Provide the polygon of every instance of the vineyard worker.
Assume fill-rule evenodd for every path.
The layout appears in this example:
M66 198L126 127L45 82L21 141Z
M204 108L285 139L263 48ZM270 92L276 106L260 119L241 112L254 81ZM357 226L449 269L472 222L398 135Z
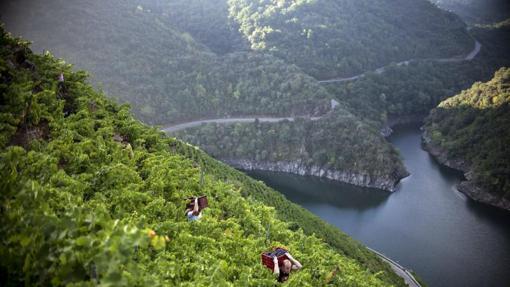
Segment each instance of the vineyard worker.
M64 97L66 96L67 92L64 81L64 76L63 72L61 72L58 77L58 81L59 96Z
M273 274L274 274L279 277L277 278L278 282L284 282L288 280L291 270L297 270L301 268L302 268L302 266L300 262L296 260L287 252L285 254L288 259L283 260L282 264L279 266L277 257L275 255L273 258L274 267Z
M187 217L189 221L195 221L201 218L201 213L199 210L198 198L196 196L194 199L194 203L193 205L189 204L186 209L185 214Z

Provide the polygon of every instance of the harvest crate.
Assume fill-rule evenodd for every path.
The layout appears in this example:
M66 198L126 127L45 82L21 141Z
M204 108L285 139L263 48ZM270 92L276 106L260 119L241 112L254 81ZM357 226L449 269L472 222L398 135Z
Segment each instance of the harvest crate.
M272 271L274 270L274 266L273 257L275 257L276 256L278 260L278 264L281 265L284 260L289 258L284 254L288 251L285 249L280 247L276 247L272 252L265 252L261 254L261 258L262 264L268 268Z
M207 196L202 196L198 198L199 212L208 207L208 203ZM194 198L192 197L187 199L191 200L190 201L187 206L189 208L193 209L194 207Z

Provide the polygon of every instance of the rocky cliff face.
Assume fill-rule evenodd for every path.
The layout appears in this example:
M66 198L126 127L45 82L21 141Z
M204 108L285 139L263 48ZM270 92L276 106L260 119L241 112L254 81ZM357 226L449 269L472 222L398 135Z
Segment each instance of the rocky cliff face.
M453 159L449 157L446 151L439 146L434 144L428 135L425 129L422 134L422 145L424 149L428 152L438 161L443 165L461 171L465 173L469 171L469 165L464 161L460 159Z
M490 192L488 192L477 186L468 180L462 182L457 186L458 190L465 194L474 200L480 202L501 208L503 209L510 210L510 200L505 199L498 195Z
M331 170L316 166L307 166L298 162L289 162L285 161L273 162L258 162L251 160L225 159L224 162L230 165L243 170L259 170L281 172L285 172L300 175L307 175L321 177L330 179L363 187L367 187L380 189L391 192L395 191L400 180L409 175L405 170L399 171L395 171L393 174L385 176L372 176L366 173L355 172L351 171L343 171Z
M434 144L428 135L426 130L423 131L422 138L423 148L427 151L442 164L446 166L463 172L466 180L461 182L457 187L458 190L474 200L480 202L508 210L510 210L510 201L494 193L477 186L473 181L473 171L468 163L461 159L454 159L448 156L447 152L439 146Z

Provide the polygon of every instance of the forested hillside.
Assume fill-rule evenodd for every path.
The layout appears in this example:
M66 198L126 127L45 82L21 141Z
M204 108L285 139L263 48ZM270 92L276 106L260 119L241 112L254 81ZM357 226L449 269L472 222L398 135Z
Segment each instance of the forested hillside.
M362 186L372 187L390 191L394 191L397 183L408 174L400 160L400 156L395 149L386 142L376 129L361 122L351 114L344 111L338 110L319 120L312 121L304 119L274 123L239 123L231 125L204 125L200 127L181 131L175 134L179 138L200 146L213 156L237 167L248 170L269 170L290 172L296 174L320 176Z
M347 110L357 117L352 117L341 111L333 114L322 121L255 125L251 124L239 124L235 126L212 126L182 131L177 135L203 147L214 156L246 169L264 169L290 171L301 174L325 174L329 171L341 171L343 176L329 174L329 178L350 177L349 182L364 185L363 175L373 180L377 179L399 178L405 174L391 148L385 146L384 142L368 130L382 130L386 136L391 130L386 127L408 121L420 121L441 101L456 94L479 80L488 80L497 69L510 63L510 55L506 47L510 34L506 25L485 27L474 27L470 32L482 45L481 51L471 60L414 60L402 65L388 65L382 73L370 72L355 81L323 84L331 95L345 106ZM366 123L356 123L356 118L361 119ZM370 153L362 153L368 149Z
M173 26L179 30L189 34L197 41L202 43L212 51L221 55L238 51L247 51L251 49L249 43L239 31L239 24L229 17L229 4L227 0L172 0L170 1L144 1L144 6L161 15Z
M51 0L44 2L24 1L9 1L4 4L8 26L34 40L39 49L48 48L93 72L95 82L104 82L104 88L122 101L132 103L136 115L145 122L165 125L200 118L247 116L324 116L330 111L330 100L335 97L313 78L294 65L290 65L270 54L244 51L243 34L234 35L236 22L228 18L226 6L218 1L193 1L186 3L179 1L149 1L141 3L134 0L122 1L84 1L74 2ZM383 140L378 130L363 123L339 105L330 124L323 120L317 125L297 124L293 131L306 130L306 134L317 136L311 143L306 143L309 155L301 152L304 139L299 133L285 131L285 125L265 126L258 133L268 132L265 140L254 146L250 144L254 139L254 126L248 127L244 138L236 138L229 127L222 128L223 140L241 146L235 150L240 159L261 159L260 154L269 154L261 158L273 162L287 155L291 161L301 157L306 166L370 177L371 187L383 187L375 181L386 181L384 189L391 189L405 173L402 163L392 147ZM209 149L221 142L208 142L213 138L192 135L186 139L199 144L219 158L230 158L231 154L221 154ZM270 143L287 152L269 153ZM375 151L368 154L356 146ZM369 167L372 162L377 162L377 168ZM208 17L202 18L206 8ZM21 20L28 17L30 21Z
M181 26L171 17L159 10L147 8L136 0L119 1L66 1L54 0L42 1L23 0L1 3L2 10L7 12L2 16L11 32L21 34L33 40L38 50L51 49L56 55L68 59L80 67L91 71L95 82L100 83L107 92L132 105L137 116L148 124L166 124L200 118L239 115L273 115L312 114L319 111L329 96L311 77L303 73L297 68L269 55L239 52L219 57L210 51L215 50L214 45L206 41L198 42L186 31L178 30ZM174 11L172 5L165 10L164 4L154 0L146 3L158 4L163 11ZM210 28L211 23L202 23ZM211 50L204 44L211 44ZM217 40L224 40L218 36Z
M510 17L510 2L506 0L431 0L442 8L450 10L461 16L468 22L474 24L488 24L502 21Z
M471 47L472 40L465 30L465 25L456 15L440 10L428 1L416 0L385 0L381 1L359 0L348 0L336 1L332 0L272 1L229 0L231 16L240 24L241 31L250 42L252 49L269 52L299 66L305 71L316 78L325 79L341 76L350 76L394 62L417 58L438 58L465 54Z
M224 286L269 286L277 284L272 274L259 261L261 252L274 245L287 246L305 267L291 276L288 286L315 286L327 284L342 286L371 286L402 285L401 280L389 271L389 267L360 245L260 183L212 159L197 149L141 124L130 115L128 107L114 104L89 86L85 72L71 72L71 66L47 53L43 55L32 54L27 43L10 37L2 30L0 40L0 118L0 173L2 178L0 200L0 282L2 286L92 285L129 286L137 285ZM183 214L186 197L201 194L209 196L210 205L199 222L188 223ZM57 82L60 73L64 74L64 82Z
M322 121L256 125L212 126L184 131L178 135L202 147L216 157L232 162L246 160L263 165L295 166L290 171L302 174L328 175L348 182L391 190L401 177L407 174L397 153L383 138L380 131L391 118L426 113L440 101L487 74L484 69L467 69L469 63L439 64L426 61L387 68L383 74L370 74L354 82L337 85L321 85L313 77L330 77L355 74L397 61L419 58L445 58L465 55L473 46L473 40L466 32L464 24L455 15L442 11L425 0L369 2L365 1L281 1L277 2L180 0L164 1L64 1L60 0L38 1L5 1L1 6L5 12L2 16L12 30L33 39L38 49L49 49L92 72L93 80L121 101L132 104L136 115L145 123L165 125L205 118L252 117L325 116ZM330 114L330 99L337 99L341 104ZM453 71L466 70L462 75Z
M169 1L74 1L51 0L47 1L20 0L2 3L3 17L10 30L34 40L37 49L49 49L92 72L96 82L103 83L106 91L122 96L122 101L131 103L136 114L147 123L165 124L200 118L242 115L313 114L314 107L322 107L320 100L328 97L315 81L297 69L268 55L255 55L242 51L252 49L274 55L299 66L312 76L323 78L360 73L396 61L419 58L441 58L462 55L472 48L473 41L467 34L463 23L453 15L438 9L425 0L403 1L387 1L383 3L369 3L365 1L285 1L269 4L263 2L215 0ZM400 15L397 22L393 16L396 12Z
M468 181L461 184L459 189L476 200L504 208L510 209L510 151L507 146L510 141L510 132L508 128L510 121L510 69L504 68L496 73L493 79L486 83L475 83L470 89L444 101L430 113L425 126L425 140L429 150L442 162L450 166L464 171Z
M481 49L474 59L461 61L414 61L401 65L394 64L386 67L383 73L369 72L359 79L342 83L328 83L324 86L340 102L346 105L348 110L365 121L379 127L390 125L407 120L420 120L426 116L432 108L436 107L441 101L453 96L463 90L469 88L475 81L488 81L498 69L510 65L510 51L507 46L510 41L510 30L508 25L501 24L497 26L473 27L470 32L481 44Z

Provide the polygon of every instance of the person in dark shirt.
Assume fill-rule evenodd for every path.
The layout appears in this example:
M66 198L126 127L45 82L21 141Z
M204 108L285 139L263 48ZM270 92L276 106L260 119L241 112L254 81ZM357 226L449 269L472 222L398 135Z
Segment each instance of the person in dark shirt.
M297 270L301 268L302 268L302 266L300 262L296 260L287 252L285 252L285 257L286 255L287 259L283 260L281 264L278 264L278 260L276 255L273 258L274 267L273 272L274 275L278 276L278 282L284 282L288 280L291 270Z

